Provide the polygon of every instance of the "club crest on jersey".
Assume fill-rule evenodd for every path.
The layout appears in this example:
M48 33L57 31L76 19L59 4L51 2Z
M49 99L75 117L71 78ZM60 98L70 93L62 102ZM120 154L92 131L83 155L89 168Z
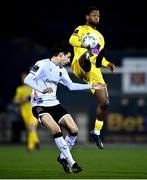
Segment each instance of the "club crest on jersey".
M38 72L36 71L40 68L36 65L34 65L31 70L31 71L36 72Z

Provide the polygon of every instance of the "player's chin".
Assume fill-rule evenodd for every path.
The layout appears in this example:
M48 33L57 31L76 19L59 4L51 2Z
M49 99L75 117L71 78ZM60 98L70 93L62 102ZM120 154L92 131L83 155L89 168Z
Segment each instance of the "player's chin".
M94 23L96 25L98 25L99 21L97 20L95 20Z
M66 62L62 65L67 65L69 63L67 62Z

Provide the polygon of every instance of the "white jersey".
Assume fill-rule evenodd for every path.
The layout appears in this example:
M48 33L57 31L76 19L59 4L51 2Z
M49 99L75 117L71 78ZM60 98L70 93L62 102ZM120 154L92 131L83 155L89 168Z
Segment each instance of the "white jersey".
M67 71L64 67L60 68L59 66L54 64L53 62L48 59L44 59L44 60L37 61L36 63L32 68L30 72L26 78L25 77L24 83L28 85L33 88L31 99L32 106L54 106L58 104L59 104L59 102L56 95L57 88L57 84L60 83L61 83L66 86L71 90L80 90L89 89L93 86L86 84L73 83L69 76ZM42 91L50 86L53 90L53 92L43 94Z

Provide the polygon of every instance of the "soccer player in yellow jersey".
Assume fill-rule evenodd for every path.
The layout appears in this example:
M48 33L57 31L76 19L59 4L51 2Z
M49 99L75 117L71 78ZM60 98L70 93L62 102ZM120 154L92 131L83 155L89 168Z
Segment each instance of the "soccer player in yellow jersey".
M112 72L115 70L115 65L112 63L106 60L105 55L105 47L104 49L105 44L103 35L96 29L100 19L100 13L97 7L89 7L85 15L86 15L86 24L84 25L78 26L74 31L69 40L69 43L73 46L74 50L74 57L71 65L72 71L76 76L82 79L89 84L96 82L103 84L105 83L103 76L101 72L100 66L102 66L108 69ZM103 149L103 144L100 138L100 132L103 126L103 123L109 103L109 99L108 95L107 86L105 89L101 91L97 90L92 90L92 93L97 97L99 104L96 111L96 118L94 131L93 129L90 133L90 134L93 138L95 141L97 146L101 149ZM97 45L93 48L91 48L83 43L83 37L88 33L90 33L94 35L97 39Z
M32 113L32 109L31 105L30 100L32 89L24 84L22 84L16 88L16 91L14 99L14 103L20 105L20 112L25 124L27 131L28 134L27 139L27 147L28 151L32 151L34 148L38 148L39 150L39 140L38 135L36 130L38 122L36 118L34 117ZM23 83L24 79L27 75L27 74L28 73L24 72L22 73L21 74L21 79Z

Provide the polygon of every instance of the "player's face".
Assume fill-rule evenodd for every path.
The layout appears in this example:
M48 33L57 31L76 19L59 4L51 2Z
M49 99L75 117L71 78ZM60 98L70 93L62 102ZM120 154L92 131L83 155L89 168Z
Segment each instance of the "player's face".
M94 10L92 11L91 12L87 17L86 15L86 18L89 24L96 26L99 22L100 18L100 12L97 10Z
M61 58L61 65L63 66L69 63L70 63L71 53L69 51L67 54L63 54L63 56Z

